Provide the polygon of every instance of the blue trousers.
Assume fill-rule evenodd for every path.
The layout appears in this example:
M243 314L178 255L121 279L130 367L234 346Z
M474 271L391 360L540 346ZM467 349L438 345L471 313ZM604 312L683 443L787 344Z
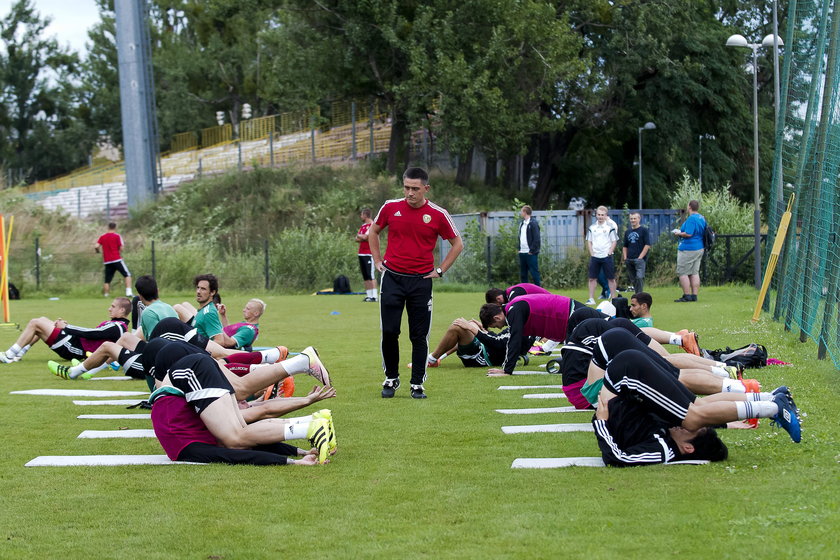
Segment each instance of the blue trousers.
M534 284L541 287L541 279L538 267L538 256L539 255L519 252L520 272L520 283L528 283L528 277L529 271Z

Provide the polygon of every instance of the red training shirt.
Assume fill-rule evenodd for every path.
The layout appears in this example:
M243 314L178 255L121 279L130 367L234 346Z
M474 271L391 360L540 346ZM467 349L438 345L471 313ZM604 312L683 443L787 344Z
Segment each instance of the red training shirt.
M120 234L113 232L109 232L100 236L97 242L102 247L103 261L105 263L115 262L121 260L120 249L124 244Z
M371 255L370 243L366 240L359 242L358 255L363 256L367 256ZM365 223L359 228L358 235L367 235L372 224L372 223Z
M375 223L382 229L389 228L387 247L383 261L386 267L396 272L407 274L428 274L434 267L434 250L439 236L446 240L456 238L459 233L448 212L427 199L421 208L413 208L403 198L386 201L376 216Z

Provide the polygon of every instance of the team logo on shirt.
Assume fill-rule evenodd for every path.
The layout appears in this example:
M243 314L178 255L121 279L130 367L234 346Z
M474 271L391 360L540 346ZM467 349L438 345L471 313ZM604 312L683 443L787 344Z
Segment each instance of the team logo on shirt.
M429 214L424 214L422 218L424 223L429 224L432 218Z

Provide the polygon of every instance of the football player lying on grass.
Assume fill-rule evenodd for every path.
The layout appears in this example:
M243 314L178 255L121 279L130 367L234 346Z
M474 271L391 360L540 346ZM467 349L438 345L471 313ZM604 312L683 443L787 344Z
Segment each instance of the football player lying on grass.
M681 378L691 389L700 394L709 394L724 391L745 391L746 384L758 391L758 383L753 380L738 381L730 378L738 375L738 368L713 366L714 362L686 354L669 354L667 350L627 319L614 318L607 321L596 319L587 319L577 325L561 351L560 371L562 375L564 393L572 404L579 409L590 408L597 400L606 363L619 351L629 348L642 349L667 361L675 372L680 372ZM623 333L606 335L615 330Z
M782 386L769 393L719 393L705 397L697 397L666 368L644 351L629 349L619 353L608 365L592 422L604 462L611 466L635 466L686 460L722 461L728 457L728 450L712 427L733 421L751 418L769 418L788 432L794 442L800 442L801 434L798 410L787 387Z
M154 355L153 374L159 387L151 396L153 424L157 435L168 455L182 461L227 462L258 464L294 464L293 456L299 455L301 450L277 445L286 440L308 438L317 451L317 458L307 451L301 464L325 463L328 455L335 452L336 442L331 413L326 409L307 417L285 420L269 417L278 412L287 412L334 395L328 372L321 362L314 348L309 347L299 355L275 364L259 367L250 374L240 378L230 373L206 353L187 343L158 339L150 344L145 353ZM325 388L314 390L303 400L276 399L241 410L238 401L266 385L300 373L311 375L321 382ZM205 433L196 421L196 414L205 428Z
M21 360L31 347L40 340L45 342L56 354L67 360L84 358L87 352L94 352L104 341L117 341L128 329L128 318L131 312L131 299L124 297L118 297L113 300L108 309L109 319L101 323L96 328L84 328L69 324L61 318L54 320L44 317L31 319L17 340L6 352L0 352L0 363L11 363Z
M126 333L115 343L105 343L87 357L83 362L73 361L69 367L53 361L48 362L48 367L53 374L66 379L88 379L112 362L117 362L123 366L127 375L140 379L145 378L146 372L136 357L140 354L148 343L131 333ZM181 340L186 341L201 349L206 349L214 358L226 358L238 354L238 359L228 361L247 364L273 362L286 358L288 351L282 346L261 353L263 360L253 361L256 353L247 353L225 348L200 334L193 328L176 318L166 318L158 322L149 337L150 341L160 337L172 340ZM153 381L149 381L151 390ZM282 356L278 355L276 351L281 352ZM251 357L245 359L246 354Z

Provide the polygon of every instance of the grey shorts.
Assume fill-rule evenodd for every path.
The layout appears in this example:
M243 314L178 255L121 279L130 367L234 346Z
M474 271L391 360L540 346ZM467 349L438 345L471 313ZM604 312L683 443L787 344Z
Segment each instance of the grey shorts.
M678 276L698 275L700 270L700 266L704 252L704 248L699 250L689 251L678 251L676 272Z

